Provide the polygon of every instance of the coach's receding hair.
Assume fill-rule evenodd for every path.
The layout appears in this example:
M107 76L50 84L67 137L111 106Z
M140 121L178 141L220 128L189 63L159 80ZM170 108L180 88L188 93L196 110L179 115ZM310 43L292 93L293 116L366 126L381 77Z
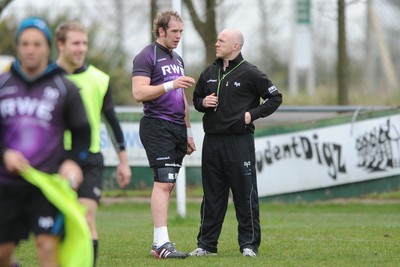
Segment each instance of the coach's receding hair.
M167 31L169 23L172 19L174 19L180 22L182 22L182 20L178 12L174 11L167 11L162 13L154 20L153 25L153 29L152 31L155 37L157 38L159 37L159 33L158 30L160 27L165 31Z
M84 26L80 23L75 21L70 21L72 22L66 22L61 24L57 27L55 37L56 41L61 41L59 42L65 43L66 41L66 37L68 32L72 31L76 31L80 32L87 33L87 32Z

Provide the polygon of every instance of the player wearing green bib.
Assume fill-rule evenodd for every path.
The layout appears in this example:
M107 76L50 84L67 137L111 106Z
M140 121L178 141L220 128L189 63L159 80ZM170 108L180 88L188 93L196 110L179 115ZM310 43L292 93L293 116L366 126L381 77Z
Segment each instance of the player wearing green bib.
M114 106L111 95L110 82L110 76L93 66L85 64L85 57L88 50L88 37L85 28L80 24L76 22L68 22L59 25L56 31L56 44L59 54L57 64L63 68L68 73L67 77L76 84L82 97L91 129L91 139L90 154L88 159L83 167L84 180L78 191L79 201L87 207L87 220L90 228L93 241L94 251L94 264L96 263L98 243L98 236L95 218L98 205L100 200L102 187L102 179L104 167L103 158L100 149L100 131L101 117L103 114L113 132L117 145L117 151L120 163L117 167L116 176L118 184L122 188L129 184L131 177L131 170L128 164L128 157L125 147L124 137L119 123L115 115ZM67 132L65 138L65 148L69 148L70 139Z
M91 128L91 141L90 152L95 153L100 153L100 138L99 131L100 133L101 112L103 108L103 101L109 88L110 77L102 71L91 65L85 65L80 68L76 69L73 73L66 76L69 79L78 87L85 106L86 111ZM65 138L65 145L66 149L70 149L71 141L68 131L68 138ZM122 143L117 144L124 149L124 143L122 139ZM110 100L109 95L106 100Z

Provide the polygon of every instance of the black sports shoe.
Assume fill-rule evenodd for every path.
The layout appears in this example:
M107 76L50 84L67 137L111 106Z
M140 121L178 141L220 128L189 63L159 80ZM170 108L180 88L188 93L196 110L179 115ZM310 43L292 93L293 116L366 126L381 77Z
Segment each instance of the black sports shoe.
M177 251L174 246L171 242L167 242L159 248L157 250L157 248L154 244L152 247L152 251L151 249L150 254L154 256L154 258L160 259L175 258L179 258L183 259L189 256L188 255L188 254L183 252Z

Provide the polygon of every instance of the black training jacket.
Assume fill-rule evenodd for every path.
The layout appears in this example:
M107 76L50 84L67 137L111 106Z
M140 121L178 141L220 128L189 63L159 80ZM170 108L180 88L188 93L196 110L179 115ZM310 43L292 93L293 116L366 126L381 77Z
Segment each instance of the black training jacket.
M203 117L203 126L205 134L235 134L254 133L254 126L253 121L270 115L279 107L282 102L282 95L264 73L255 66L244 60L240 53L235 59L229 62L229 66L224 72L223 67L223 61L219 58L202 72L196 85L193 97L193 101L195 109L205 113ZM219 97L218 101L219 103L217 108L205 108L202 104L204 98L214 92ZM251 114L252 121L249 125L245 125L245 111Z

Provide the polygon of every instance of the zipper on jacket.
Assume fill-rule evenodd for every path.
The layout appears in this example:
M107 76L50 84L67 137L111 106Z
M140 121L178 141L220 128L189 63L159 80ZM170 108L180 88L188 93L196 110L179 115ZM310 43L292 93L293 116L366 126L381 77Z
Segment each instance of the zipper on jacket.
M225 77L227 76L237 68L244 62L244 59L228 72L227 73L222 75L222 79L221 77L220 68L218 68L218 80L217 91L217 95L219 99L219 95L221 84ZM214 109L214 111L216 111L218 107L219 103Z

